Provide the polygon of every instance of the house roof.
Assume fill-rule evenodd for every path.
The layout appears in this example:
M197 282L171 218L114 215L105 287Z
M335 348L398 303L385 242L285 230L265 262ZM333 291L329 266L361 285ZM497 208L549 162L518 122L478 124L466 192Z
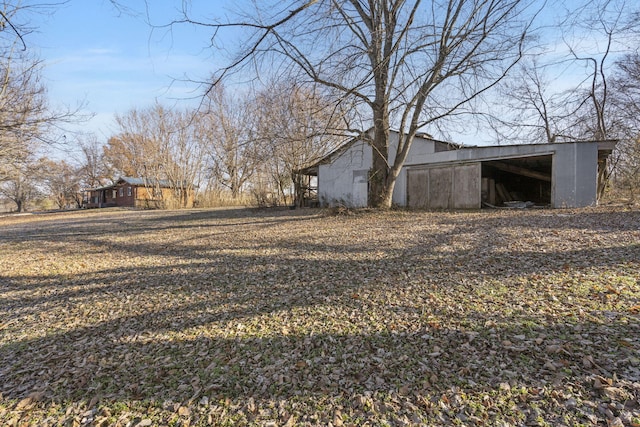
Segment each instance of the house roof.
M124 183L128 184L132 186L146 186L153 187L158 186L162 188L170 188L174 185L168 180L157 180L152 178L130 177L123 176L117 179L115 183L108 185L96 188L90 189L94 191L109 189L115 187L119 184ZM187 187L189 185L183 182L183 187Z
M157 180L152 178L130 177L120 177L116 183L124 182L130 185L137 186L157 186L165 188L172 186L169 180Z

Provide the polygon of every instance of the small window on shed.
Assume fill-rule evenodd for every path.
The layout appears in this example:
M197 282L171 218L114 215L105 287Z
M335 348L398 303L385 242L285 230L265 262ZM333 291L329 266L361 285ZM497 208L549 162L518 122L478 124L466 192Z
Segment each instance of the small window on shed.
M124 193L124 189L125 188L121 187L119 189L119 196L122 197L123 197Z
M131 197L132 195L132 187L127 187L127 196Z
M117 190L114 189L112 192L112 198L115 198L113 199L117 198Z

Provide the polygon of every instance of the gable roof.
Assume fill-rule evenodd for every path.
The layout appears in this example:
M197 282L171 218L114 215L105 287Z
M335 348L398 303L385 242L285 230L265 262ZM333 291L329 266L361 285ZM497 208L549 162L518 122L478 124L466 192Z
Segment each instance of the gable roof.
M123 182L133 186L158 186L162 188L168 188L172 187L170 180L158 180L151 178L129 177L124 177L120 177L116 182L116 184Z
M91 189L93 191L105 190L108 189L113 188L120 184L124 183L133 186L145 187L149 187L172 188L173 186L171 181L165 179L157 180L152 178L130 177L123 176L118 178L113 184ZM183 183L182 188L189 186L187 183Z
M352 138L339 147L322 158L313 164L295 171L297 173L305 175L317 175L317 170L320 165L330 163L335 158L340 156L356 143L364 140L364 135L369 134L373 131L373 127ZM415 136L416 139L420 139L426 141L430 141L450 147L452 149L457 149L465 147L464 145L455 143L437 140L427 133L417 133ZM390 128L390 133L400 134L400 132Z

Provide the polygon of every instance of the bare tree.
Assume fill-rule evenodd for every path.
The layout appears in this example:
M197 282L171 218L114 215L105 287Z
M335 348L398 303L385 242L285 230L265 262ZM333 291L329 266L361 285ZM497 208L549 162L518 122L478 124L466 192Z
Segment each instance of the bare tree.
M138 169L142 167L140 163L142 149L138 149L134 139L130 138L126 135L118 134L109 138L106 144L103 148L103 156L105 163L105 167L107 171L107 175L112 181L120 176L138 176Z
M201 122L194 120L192 111L182 110L178 111L174 110L168 115L169 137L169 146L166 152L164 175L174 192L174 199L178 201L178 207L186 207L190 204L189 195L196 193L203 178L207 150L206 130Z
M624 137L622 131L625 127L621 120L619 104L620 94L612 96L610 81L615 57L620 50L629 49L625 45L625 39L629 37L632 12L625 0L592 0L571 7L557 23L548 29L558 34L562 41L558 52L551 54L552 47L542 46L542 50L532 54L530 61L523 61L520 73L505 79L501 94L503 108L495 108L491 121L498 135L507 136L506 140L532 143L547 142L618 139ZM602 197L608 181L620 157L618 149L615 154L599 164L598 197ZM567 79L562 86L553 80L571 75L571 84Z
M204 148L200 134L193 129L194 122L192 112L171 110L159 104L146 109L133 109L124 115L116 116L116 121L120 129L118 133L109 139L104 149L104 157L114 176L118 174L146 179L149 186L156 190L156 194L162 194L160 187L161 181L169 181L175 197L183 207L186 203L186 197L199 181L204 159Z
M32 155L29 154L14 162L7 166L4 170L4 176L0 183L0 194L15 203L17 212L23 212L27 211L29 202L39 194L35 170L36 170L35 161Z
M636 122L640 114L640 52L633 52L635 53L625 55L616 62L616 74L613 80L613 84L616 95L616 101L623 107L621 112L625 112L625 118L634 123L636 128L640 127L640 123Z
M221 85L208 92L207 105L198 119L209 130L201 137L207 141L210 163L209 170L217 182L227 188L231 193L233 199L237 198L253 176L260 161L258 157L255 130L256 115L254 111L254 103L249 94L228 94Z
M268 65L286 62L278 68L298 73L300 79L326 86L341 94L340 102L357 103L373 125L373 137L368 141L374 150L373 167L370 174L370 190L369 204L380 207L390 207L394 185L417 132L422 128L455 113L502 78L521 57L522 49L534 11L525 12L532 2L525 0L454 0L429 2L398 0L353 0L341 2L333 0L291 0L255 3L257 8L241 22L226 23L202 22L186 15L178 22L207 26L214 31L213 41L226 28L241 27L254 30L253 37L242 45L247 47L224 69L219 71L213 85L255 59L272 60ZM389 138L392 125L399 129L402 137L393 158L389 158Z
M541 56L533 56L528 60L522 61L515 72L501 83L498 92L501 103L495 102L495 98L491 99L490 107L484 115L487 119L496 137L498 142L513 143L553 143L568 140L575 140L576 136L571 134L577 112L580 102L576 102L573 90L558 90L553 87L553 77L546 73L547 65L540 63Z
M271 177L270 181L275 188L282 202L289 203L293 194L289 190L297 178L296 171L313 164L338 147L344 140L343 129L346 113L337 110L331 99L319 90L295 84L273 83L257 94L254 107L258 116L257 133L263 167L261 169Z
M43 186L43 194L53 199L58 209L65 209L71 207L80 208L82 204L81 181L80 168L74 166L63 160L53 160L46 158L42 158L34 165L33 172L34 177Z
M118 133L109 139L105 148L105 158L117 174L121 175L147 178L157 181L164 176L165 161L169 147L169 130L167 121L169 112L162 104L156 104L146 109L135 108L123 115L116 115L116 122L119 129Z
M576 14L568 27L574 32L582 30L582 37L568 39L566 43L575 62L584 66L587 78L575 90L578 96L577 112L573 130L578 139L592 139L599 140L616 139L621 137L621 126L611 94L610 82L613 65L612 57L615 53L614 46L624 44L624 38L629 32L629 13L626 0L602 0L590 2L585 6L583 14ZM612 163L609 158L599 164L597 198L602 198L619 159L619 153L615 154ZM603 40L594 47L582 48L581 43L586 34L596 40Z
M637 119L640 115L640 54L636 52L624 56L616 62L616 72L611 83L613 103L615 107L615 114L618 119L617 124L619 142L616 149L617 158L616 167L614 171L617 183L626 188L633 200L640 186L640 124Z
M80 174L82 178L84 188L93 188L105 185L109 182L112 182L115 177L111 174L104 158L104 146L100 144L95 135L88 135L86 138L78 140L77 143L81 152L81 157L79 161L80 167Z
M23 151L25 142L31 145L36 141L52 144L58 142L57 135L53 130L64 124L81 119L77 109L54 109L48 103L45 87L41 79L43 64L28 48L26 37L33 30L28 24L28 16L33 13L47 12L60 3L25 3L18 1L2 1L0 5L0 161L11 162Z
M11 51L10 55L0 59L0 157L10 160L22 150L22 141L40 139L43 131L42 115L47 108L44 87L40 84L41 61L24 58L16 58L17 53Z

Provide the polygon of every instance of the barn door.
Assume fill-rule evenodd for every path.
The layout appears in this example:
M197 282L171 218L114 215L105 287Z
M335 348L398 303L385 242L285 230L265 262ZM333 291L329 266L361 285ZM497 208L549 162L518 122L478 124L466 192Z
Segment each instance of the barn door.
M428 183L428 179L429 169L409 169L407 172L407 205L411 208L428 208L428 203L427 193Z
M454 172L453 208L462 209L479 209L481 206L481 163L472 163L455 167Z
M352 190L352 201L353 207L366 207L368 203L368 170L357 170L353 171Z
M480 163L427 168L423 169L407 169L407 206L414 208L441 209L473 209L480 208L481 199L480 178Z
M429 169L428 193L428 208L433 209L448 209L453 207L452 199L453 197L453 168L449 167L442 167Z

